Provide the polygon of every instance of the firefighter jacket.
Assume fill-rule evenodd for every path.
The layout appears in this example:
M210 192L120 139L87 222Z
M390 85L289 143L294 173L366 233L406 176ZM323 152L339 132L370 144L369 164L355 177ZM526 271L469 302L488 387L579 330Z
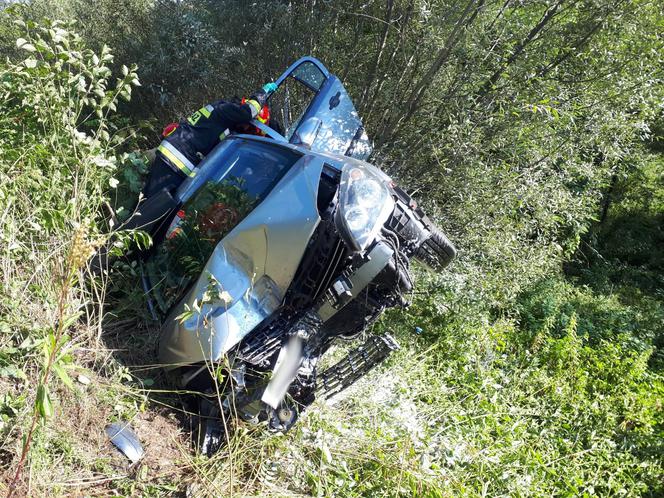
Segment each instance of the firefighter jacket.
M234 126L249 122L261 109L260 104L254 100L249 100L244 104L240 104L221 100L203 107L184 120L162 141L157 150L176 170L187 176L194 176L197 164L225 137Z

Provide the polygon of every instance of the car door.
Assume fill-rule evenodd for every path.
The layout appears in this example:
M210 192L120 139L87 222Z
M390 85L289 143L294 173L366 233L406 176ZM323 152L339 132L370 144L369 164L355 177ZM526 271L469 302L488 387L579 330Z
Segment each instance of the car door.
M272 114L279 122L284 131L284 135L289 142L310 147L312 151L326 152L348 156L364 160L371 154L371 146L362 122L350 97L339 79L328 71L322 63L313 57L303 57L291 65L279 78L276 82L279 88L270 98L270 106Z

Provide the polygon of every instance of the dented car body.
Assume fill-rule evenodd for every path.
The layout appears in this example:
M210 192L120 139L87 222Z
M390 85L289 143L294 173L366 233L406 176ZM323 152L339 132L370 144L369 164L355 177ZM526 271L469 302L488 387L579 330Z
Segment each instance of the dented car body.
M371 152L369 141L354 105L339 80L314 58L299 59L276 81L280 88L270 99L271 110L283 123L284 135L255 122L267 136L231 135L220 143L201 163L196 176L185 181L173 197L165 192L145 208L146 224L154 235L155 245L144 265L144 286L164 317L159 346L160 363L176 374L182 386L203 393L198 399L201 450L211 453L225 436L219 419L228 412L247 420L264 420L274 430L287 430L314 398L332 396L357 380L398 346L390 336L370 336L336 365L319 372L319 360L336 340L356 338L388 307L405 306L414 284L408 265L415 257L437 271L445 267L455 255L455 248L409 196L379 169L365 161ZM215 376L220 365L226 373L221 382Z

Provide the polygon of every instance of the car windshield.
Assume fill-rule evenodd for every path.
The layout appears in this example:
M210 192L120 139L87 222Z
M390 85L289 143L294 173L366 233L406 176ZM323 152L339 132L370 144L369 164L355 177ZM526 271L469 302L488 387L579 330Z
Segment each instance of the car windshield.
M154 296L164 312L180 298L191 283L198 277L217 244L224 237L250 213L268 194L290 168L301 156L295 152L269 144L241 141L235 146L230 148L216 164L206 166L210 176L185 203L177 214L167 231L165 239L157 248L147 264L147 272L153 286Z

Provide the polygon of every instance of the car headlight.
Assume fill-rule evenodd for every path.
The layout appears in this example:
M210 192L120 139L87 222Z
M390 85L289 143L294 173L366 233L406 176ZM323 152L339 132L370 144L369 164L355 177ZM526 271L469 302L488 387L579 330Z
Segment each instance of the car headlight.
M337 219L343 229L350 237L357 249L363 250L372 242L380 229L394 209L394 202L384 180L378 173L367 167L352 165L346 165L342 172L340 188L340 201Z

